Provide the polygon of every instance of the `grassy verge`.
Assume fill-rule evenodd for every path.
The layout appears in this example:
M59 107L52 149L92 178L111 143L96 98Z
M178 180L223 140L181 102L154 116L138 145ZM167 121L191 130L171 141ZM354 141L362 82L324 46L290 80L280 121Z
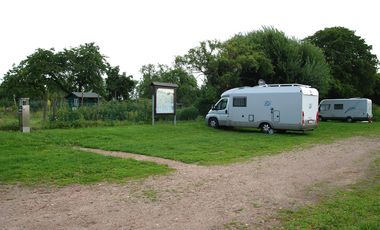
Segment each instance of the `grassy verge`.
M60 146L32 134L24 134L13 132L0 132L0 183L5 184L12 184L19 183L27 185L48 184L61 186L71 184L88 184L102 181L113 182L123 182L129 179L143 177L155 174L165 173L170 170L168 167L148 162L142 162L129 159L123 159L82 152L74 150L69 146Z
M45 130L34 134L58 144L77 145L108 150L116 150L142 154L182 161L188 163L196 163L205 165L229 163L238 161L257 156L268 154L273 154L296 148L309 146L313 144L330 143L338 139L356 136L380 136L380 123L365 123L323 122L317 130L311 132L301 133L291 133L268 135L264 135L256 129L217 130L209 128L201 122L182 122L175 126L168 124L159 124L154 126L148 125L135 125L118 127L60 130Z
M29 134L24 134L17 132L0 132L0 183L13 183L34 184L45 183L61 185L76 183L92 183L100 181L118 182L130 178L135 178L167 172L167 167L145 162L139 162L128 159L122 159L81 152L71 148L75 145L110 150L116 150L155 156L186 162L206 165L230 163L261 155L278 153L287 150L323 143L330 143L338 139L356 136L380 136L380 123L355 123L331 122L321 123L319 128L312 132L304 133L292 133L265 135L255 129L218 130L209 128L202 122L181 122L176 126L171 124L141 125L95 128L44 130L33 131Z
M306 207L296 211L287 211L282 214L282 218L284 222L284 229L368 229L380 229L380 159L379 157L374 166L374 177L368 180L358 184L350 188L349 191L340 191L331 197L328 198L318 205ZM377 155L380 156L380 151Z

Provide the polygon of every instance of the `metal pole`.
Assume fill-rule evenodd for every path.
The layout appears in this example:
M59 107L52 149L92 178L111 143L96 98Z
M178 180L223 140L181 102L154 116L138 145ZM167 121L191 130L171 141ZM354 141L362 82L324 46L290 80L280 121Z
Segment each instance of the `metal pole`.
M152 96L152 125L154 125L154 102L155 104L154 99L154 93Z
M176 125L176 113L174 116L174 125Z

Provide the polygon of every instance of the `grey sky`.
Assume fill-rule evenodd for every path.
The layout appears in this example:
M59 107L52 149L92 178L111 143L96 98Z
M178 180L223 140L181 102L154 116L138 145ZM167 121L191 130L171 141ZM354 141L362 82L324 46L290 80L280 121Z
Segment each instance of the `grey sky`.
M253 0L249 1L241 0L226 1L196 0L187 1L173 0L140 0L136 1L118 0L67 0L63 1L53 0L2 0L0 4L0 28L1 32L0 53L0 79L11 68L13 63L17 64L37 48L53 48L57 50L78 46L87 42L94 42L100 47L100 51L107 56L111 65L119 65L122 72L134 75L135 80L140 78L139 70L143 64L155 64L159 63L171 65L176 55L182 55L202 41L209 39L225 40L240 32L247 32L259 29L263 26L273 26L291 36L301 39L312 34L321 29L334 26L343 26L356 31L356 34L364 38L368 44L373 45L373 53L380 57L380 31L377 26L380 20L378 12L380 4L373 0L355 1L351 0L341 1L325 0L313 1L297 0L277 1L273 0L259 1Z

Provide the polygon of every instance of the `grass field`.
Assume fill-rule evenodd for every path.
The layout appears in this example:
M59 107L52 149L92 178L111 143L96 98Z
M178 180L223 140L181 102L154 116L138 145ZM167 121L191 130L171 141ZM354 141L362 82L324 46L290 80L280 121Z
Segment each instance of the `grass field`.
M166 173L171 170L168 167L148 162L142 162L130 159L123 159L82 152L74 150L69 146L59 145L51 142L47 139L42 138L37 133L25 134L13 132L0 132L0 184L11 184L20 183L26 185L36 185L40 184L55 185L61 186L71 184L87 184L101 181L114 182L123 182L129 179L145 177L154 174Z
M302 133L298 132L281 134L267 135L262 134L258 129L237 129L229 130L217 129L212 129L208 127L201 122L184 122L174 126L170 124L161 124L153 126L149 125L137 125L118 127L60 130L49 130L43 131L33 134L56 144L73 145L110 150L116 150L155 156L181 161L188 163L195 163L204 165L230 163L261 155L278 153L282 151L322 143L330 143L335 140L355 136L380 136L380 123L363 123L359 122L350 124L342 122L323 122L317 130L310 132Z
M329 122L321 123L319 128L313 132L301 133L291 133L268 135L263 134L256 129L218 130L209 128L202 122L182 122L175 126L171 124L143 125L138 125L98 128L47 130L40 130L25 134L17 132L0 132L0 183L14 183L33 184L46 183L62 185L76 183L91 183L99 181L119 182L129 178L141 177L169 171L167 167L156 164L96 155L73 150L72 146L79 146L123 151L161 157L191 163L195 163L204 165L229 163L244 160L255 156L278 153L287 150L323 143L329 143L335 140L355 136L380 136L380 123L357 123Z
M306 207L296 211L287 211L282 214L285 229L352 229L350 230L358 229L375 230L380 229L380 152L378 152L378 160L374 163L373 172L373 177L356 185L351 187L348 191L340 191L316 205Z

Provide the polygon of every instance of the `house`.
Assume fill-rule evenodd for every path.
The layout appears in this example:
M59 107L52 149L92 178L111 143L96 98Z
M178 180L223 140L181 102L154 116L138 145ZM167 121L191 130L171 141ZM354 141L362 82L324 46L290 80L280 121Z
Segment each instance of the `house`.
M80 106L90 106L98 104L101 97L97 93L91 92L73 92L71 93L65 97L67 101L70 108L74 110Z

